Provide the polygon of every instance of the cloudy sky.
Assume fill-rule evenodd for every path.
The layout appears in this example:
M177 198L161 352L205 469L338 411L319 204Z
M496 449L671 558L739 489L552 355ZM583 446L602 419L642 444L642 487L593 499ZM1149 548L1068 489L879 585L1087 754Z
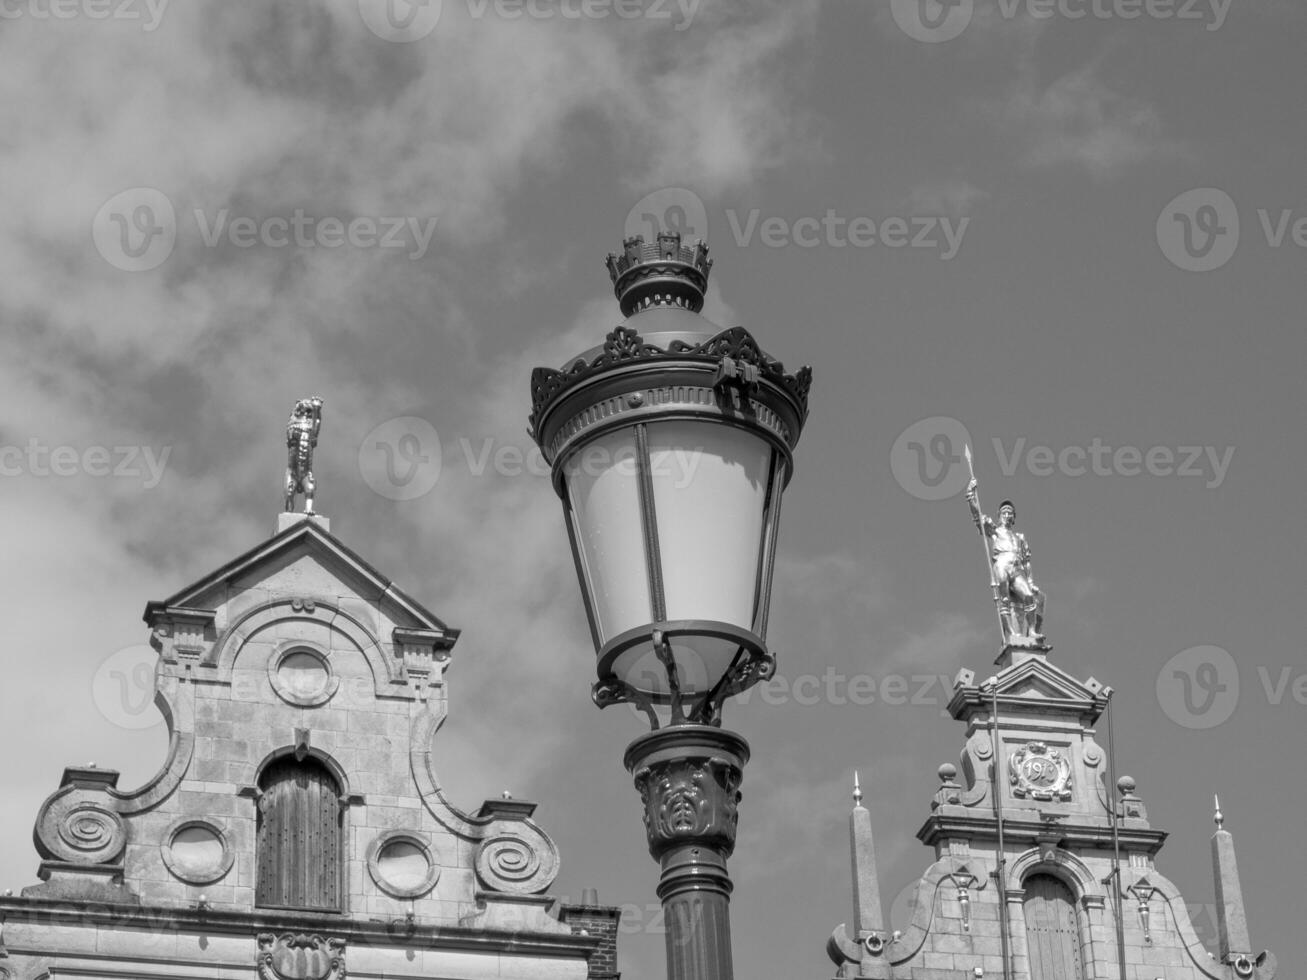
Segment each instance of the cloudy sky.
M1119 771L1134 776L1155 824L1173 832L1159 867L1182 888L1209 943L1211 795L1219 792L1238 850L1254 944L1275 950L1288 977L1307 967L1300 911L1307 693L1303 588L1302 286L1307 255L1301 4L1287 0L832 0L455 0L286 3L0 0L0 538L4 543L0 890L36 881L30 826L65 765L93 760L138 786L162 763L166 734L144 705L141 610L268 536L280 507L285 418L297 396L324 396L319 506L344 540L463 633L450 674L452 715L438 742L441 780L466 808L505 789L535 799L564 856L557 894L627 905L621 963L628 980L662 976L656 875L619 748L642 729L627 710L591 707L592 656L556 499L527 453L528 373L595 345L620 319L601 260L628 233L662 223L708 239L716 262L706 314L720 325L744 324L789 366L814 365L812 412L787 500L772 626L781 678L726 713L755 748L745 781L733 922L739 976L829 976L824 939L850 915L845 822L853 769L860 769L876 829L887 905L931 860L915 839L944 762L955 760L964 732L942 714L946 681L963 665L985 676L999 643L980 546L962 499L962 444L974 444L985 508L1014 497L1047 595L1055 661L1114 686ZM379 443L416 474L402 488L389 477ZM853 677L876 703L849 701Z

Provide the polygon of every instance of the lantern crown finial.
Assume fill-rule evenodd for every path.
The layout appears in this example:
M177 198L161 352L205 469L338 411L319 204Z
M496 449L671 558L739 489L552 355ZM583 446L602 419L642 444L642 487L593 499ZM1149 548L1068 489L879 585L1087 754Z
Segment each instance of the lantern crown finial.
M623 240L623 254L609 254L606 262L621 309L626 316L654 306L671 306L684 308L696 313L702 309L712 261L708 256L708 245L702 241L683 242L680 233L665 231L658 233L653 242L646 242L641 234Z

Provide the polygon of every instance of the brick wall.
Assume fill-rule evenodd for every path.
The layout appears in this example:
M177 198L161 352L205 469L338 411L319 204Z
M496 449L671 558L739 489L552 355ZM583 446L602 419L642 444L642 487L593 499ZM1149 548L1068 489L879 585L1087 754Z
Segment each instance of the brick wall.
M617 933L621 910L615 907L584 905L562 905L559 910L560 920L571 926L573 932L584 932L603 940L589 962L588 980L620 980L617 958Z

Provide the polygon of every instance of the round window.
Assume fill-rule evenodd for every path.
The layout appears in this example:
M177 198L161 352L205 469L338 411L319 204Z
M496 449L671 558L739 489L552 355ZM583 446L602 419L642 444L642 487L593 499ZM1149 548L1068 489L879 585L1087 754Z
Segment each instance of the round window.
M183 819L174 824L166 836L162 851L165 865L178 878L196 884L210 883L226 875L233 863L233 856L222 833L217 827L203 822Z
M308 652L296 651L283 658L278 669L278 674L287 691L300 698L314 698L324 691L330 678L326 665L316 656Z
M406 831L391 831L374 841L369 851L368 864L372 878L382 890L394 897L403 898L417 898L429 892L436 885L440 872L429 846L418 837Z
M184 870L195 872L203 871L220 864L224 854L223 842L220 837L213 829L206 826L190 826L179 831L172 841L172 851L175 862Z
M377 863L379 875L392 887L405 891L421 887L426 880L431 868L430 862L424 850L409 840L395 840L384 846L379 854Z

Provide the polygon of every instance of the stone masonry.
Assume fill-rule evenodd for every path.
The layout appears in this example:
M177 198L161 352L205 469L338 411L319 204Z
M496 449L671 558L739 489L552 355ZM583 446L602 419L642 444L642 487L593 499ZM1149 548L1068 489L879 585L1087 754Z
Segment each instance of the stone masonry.
M969 669L956 677L949 711L967 727L960 764L939 767L940 783L918 837L936 858L917 883L908 921L888 922L882 917L870 818L858 801L850 820L853 851L854 921L836 929L826 947L840 978L867 977L900 980L1117 980L1122 977L1117 923L1120 918L1126 980L1273 980L1275 957L1253 951L1248 939L1231 835L1219 825L1212 844L1217 893L1218 950L1208 950L1198 939L1181 894L1155 865L1167 833L1152 827L1133 779L1122 776L1112 794L1107 758L1094 729L1113 692L1095 680L1081 681L1048 660L1047 650L1008 648L999 656L996 676L979 685ZM1001 809L1003 846L999 847Z
M156 703L170 727L168 756L157 776L140 788L124 791L112 769L69 768L38 816L35 832L42 882L0 901L0 980L31 980L69 976L337 980L355 977L514 978L537 980L616 979L616 909L559 906L546 893L558 872L558 849L533 820L535 804L508 798L489 800L469 814L450 803L436 775L434 741L448 709L445 676L458 635L334 537L322 517L285 514L277 534L169 599L148 603L145 616L157 654ZM318 767L339 805L340 907L329 911L258 906L260 789L270 766L292 759Z

